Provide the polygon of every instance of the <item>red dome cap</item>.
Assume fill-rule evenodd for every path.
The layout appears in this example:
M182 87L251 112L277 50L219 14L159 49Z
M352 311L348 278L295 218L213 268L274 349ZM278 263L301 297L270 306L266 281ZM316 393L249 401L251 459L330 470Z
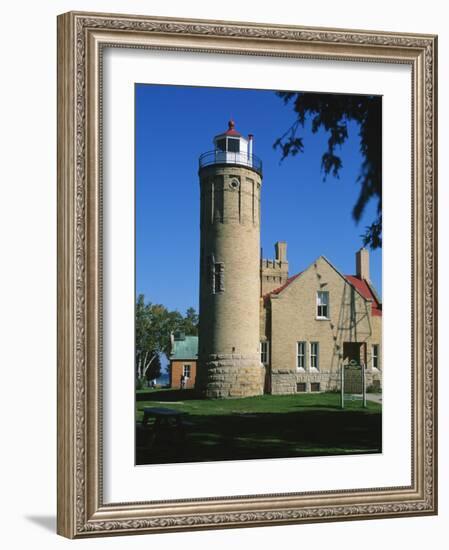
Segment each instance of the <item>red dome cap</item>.
M225 135L239 137L242 135L236 130L235 129L235 121L232 119L230 119L228 123L228 129L225 133Z

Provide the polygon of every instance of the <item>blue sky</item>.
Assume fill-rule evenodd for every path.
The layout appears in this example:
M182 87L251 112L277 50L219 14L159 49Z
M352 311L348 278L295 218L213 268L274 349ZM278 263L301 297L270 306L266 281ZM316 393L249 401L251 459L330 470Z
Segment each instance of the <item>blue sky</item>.
M191 306L198 310L199 267L199 199L198 158L200 154L213 148L212 138L226 130L229 118L235 119L236 128L244 135L254 133L254 152L263 162L261 221L261 243L264 257L274 257L274 241L287 240L290 275L301 271L320 255L324 255L344 274L355 274L355 252L362 246L361 233L375 217L375 202L369 204L360 223L356 225L350 214L359 192L359 185L356 181L361 161L357 125L350 126L348 140L338 152L344 164L338 179L328 176L324 182L321 167L321 157L327 145L328 137L325 132L312 133L307 123L301 133L304 138L304 153L286 159L280 164L280 151L272 149L273 143L293 123L295 115L291 105L287 105L271 91L136 84L136 293L145 295L146 300L183 312ZM371 251L371 279L381 295L381 250Z

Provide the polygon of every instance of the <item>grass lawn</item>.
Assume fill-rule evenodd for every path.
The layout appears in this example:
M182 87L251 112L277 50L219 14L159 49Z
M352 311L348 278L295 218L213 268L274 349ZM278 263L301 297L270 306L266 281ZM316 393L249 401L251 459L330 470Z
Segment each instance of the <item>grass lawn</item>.
M278 396L268 395L239 399L213 400L197 399L194 390L186 390L146 389L136 391L137 449L136 464L206 461L332 455L381 452L381 405L368 401L368 408L362 409L360 401L347 401L344 411L340 407L340 395L335 393L300 394ZM141 425L144 407L164 407L188 413L184 436L171 429L155 435L151 426L145 429Z

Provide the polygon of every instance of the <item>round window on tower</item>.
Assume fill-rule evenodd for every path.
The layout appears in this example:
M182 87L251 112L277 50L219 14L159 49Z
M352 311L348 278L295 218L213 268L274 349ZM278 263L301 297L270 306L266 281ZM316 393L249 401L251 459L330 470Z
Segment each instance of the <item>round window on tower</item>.
M240 181L238 179L234 178L230 180L230 184L231 189L236 190L238 189L240 185Z

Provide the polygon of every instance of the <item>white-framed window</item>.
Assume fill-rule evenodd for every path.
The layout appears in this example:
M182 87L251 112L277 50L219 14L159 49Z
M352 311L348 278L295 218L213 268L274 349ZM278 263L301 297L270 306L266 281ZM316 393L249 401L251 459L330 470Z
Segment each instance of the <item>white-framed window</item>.
M262 341L260 344L260 348L261 360L262 364L267 365L269 362L269 341Z
M317 318L324 319L329 319L329 291L317 291Z
M185 365L183 365L183 374L184 378L190 378L191 370L191 366L187 364Z
M310 368L313 369L319 369L319 342L311 342L310 345Z
M378 369L379 367L379 345L377 344L372 344L371 349L372 368L374 368Z
M298 369L302 369L305 370L306 366L306 342L304 341L298 341L297 344L297 360L296 365Z

